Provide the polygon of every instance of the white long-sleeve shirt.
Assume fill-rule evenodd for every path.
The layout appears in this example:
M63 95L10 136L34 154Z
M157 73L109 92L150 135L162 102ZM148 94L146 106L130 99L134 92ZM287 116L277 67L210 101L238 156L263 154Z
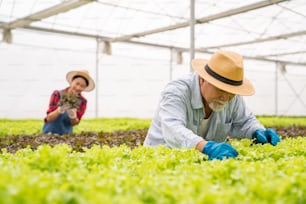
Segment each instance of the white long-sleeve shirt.
M207 130L205 135L197 135L199 126L201 121L205 116L204 107L200 90L199 77L196 73L191 73L184 78L183 78L169 82L162 93L158 108L154 116L146 138L144 142L144 146L150 146L165 145L171 148L193 148L203 139L221 142L225 141L226 137L229 136L232 138L252 138L253 132L257 129L266 129L259 122L251 111L247 107L242 97L237 95L219 112L213 112L209 119L208 128L203 128Z

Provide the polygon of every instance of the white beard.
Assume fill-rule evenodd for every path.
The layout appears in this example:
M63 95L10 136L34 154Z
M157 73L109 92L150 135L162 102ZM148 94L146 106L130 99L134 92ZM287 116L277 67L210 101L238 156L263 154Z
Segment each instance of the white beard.
M228 102L220 101L214 101L208 104L211 109L215 112L218 112L222 110L227 103Z

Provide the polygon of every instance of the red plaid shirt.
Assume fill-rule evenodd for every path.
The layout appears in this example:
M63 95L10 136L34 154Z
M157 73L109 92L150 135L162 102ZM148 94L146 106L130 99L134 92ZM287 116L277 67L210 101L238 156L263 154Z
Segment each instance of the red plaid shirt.
M52 112L58 108L58 105L60 101L60 91L56 90L52 93L52 94L50 98L49 107L47 111L47 115L48 114L51 112ZM79 107L77 111L77 117L80 121L85 111L87 106L87 102L86 98L85 98L81 95L79 95L79 97L81 101L79 105ZM63 92L67 92L68 88L61 90ZM45 117L45 121L46 123L46 119Z

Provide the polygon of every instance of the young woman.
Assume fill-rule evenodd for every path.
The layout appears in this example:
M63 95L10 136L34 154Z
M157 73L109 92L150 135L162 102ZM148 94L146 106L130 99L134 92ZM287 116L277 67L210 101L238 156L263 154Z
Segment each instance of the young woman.
M72 133L73 129L73 126L79 124L82 117L86 110L87 100L80 94L84 91L88 92L93 90L95 87L94 81L86 70L81 70L77 71L71 71L66 74L66 78L70 86L62 90L56 90L52 93L49 104L49 107L47 111L47 115L44 119L44 123L42 131L44 133L58 134L60 135ZM69 99L71 102L71 97L73 97L76 103L74 104L69 103Z

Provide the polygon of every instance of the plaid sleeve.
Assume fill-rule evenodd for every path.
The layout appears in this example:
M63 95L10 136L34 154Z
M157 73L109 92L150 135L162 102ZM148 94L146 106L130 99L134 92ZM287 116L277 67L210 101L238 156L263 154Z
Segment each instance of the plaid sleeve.
M81 95L81 102L78 110L77 111L77 116L80 121L81 119L84 114L86 110L87 104L87 100L83 97Z
M52 94L50 98L49 105L49 107L47 111L47 114L57 109L58 108L58 104L60 100L60 92L57 90L55 90Z

